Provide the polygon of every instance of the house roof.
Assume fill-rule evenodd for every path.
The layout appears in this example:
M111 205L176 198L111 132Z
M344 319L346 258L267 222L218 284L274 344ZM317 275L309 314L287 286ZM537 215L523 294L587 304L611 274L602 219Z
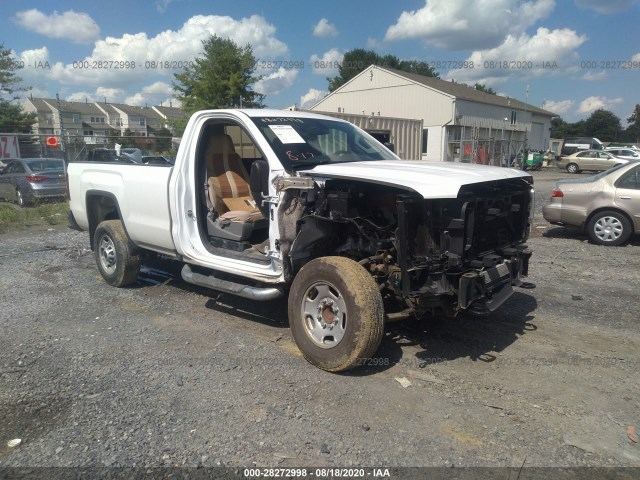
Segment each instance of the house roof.
M36 109L39 112L43 112L50 113L51 109L44 99L40 98L28 98L27 100L32 103L32 104Z
M168 119L171 118L177 119L178 118L186 118L187 116L185 111L178 107L156 106L152 107L159 112L163 116Z
M556 114L522 101L512 98L495 95L480 91L466 85L431 77L406 72L392 68L375 66L379 69L402 77L408 80L434 89L457 98L470 101L509 108L524 110L551 117L556 116Z
M149 118L161 118L156 111L149 107L134 106L126 104L118 103L111 103L110 105L122 111L128 115L139 116L143 116Z
M102 112L97 108L93 102L89 103L81 102L71 102L63 100L59 100L60 110L64 113L76 113L88 115L102 115ZM58 99L37 99L30 99L39 111L41 106L43 110L51 111L49 107L44 105L48 104L56 110L58 107Z
M89 127L93 129L94 130L112 130L113 128L114 127L106 123L100 123L82 122L83 129L84 128Z

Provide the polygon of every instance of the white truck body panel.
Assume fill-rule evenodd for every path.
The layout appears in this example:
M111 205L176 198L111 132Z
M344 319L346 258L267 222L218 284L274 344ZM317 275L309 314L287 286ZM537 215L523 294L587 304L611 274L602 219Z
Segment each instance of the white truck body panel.
M308 170L303 170L299 173L316 176L335 178L345 178L362 180L414 190L426 199L445 198L457 198L461 186L488 181L530 176L525 172L514 169L467 164L417 161L402 161L375 161L320 165Z
M169 253L176 251L171 232L171 220L167 187L172 168L131 164L85 163L80 164L71 162L68 167L70 196L70 207L79 226L88 230L89 224L86 209L86 197L89 192L108 192L117 199L124 225L131 240L140 246L161 252Z

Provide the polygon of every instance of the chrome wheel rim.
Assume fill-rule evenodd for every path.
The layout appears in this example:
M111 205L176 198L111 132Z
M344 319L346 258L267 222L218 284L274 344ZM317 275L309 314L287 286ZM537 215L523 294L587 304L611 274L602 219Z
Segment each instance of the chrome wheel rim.
M574 165L569 165L567 168L568 172L571 173L575 173L577 171L577 167Z
M327 282L315 282L305 291L301 308L301 312L304 330L311 341L320 348L330 349L336 347L343 339L346 331L348 314L344 297L335 286Z
M116 251L115 246L112 240L109 236L105 235L100 239L99 246L99 259L102 267L105 272L110 275L114 273L116 269Z
M618 218L610 216L604 216L596 221L594 225L594 235L600 240L604 242L611 242L615 241L621 237L623 233L623 225Z

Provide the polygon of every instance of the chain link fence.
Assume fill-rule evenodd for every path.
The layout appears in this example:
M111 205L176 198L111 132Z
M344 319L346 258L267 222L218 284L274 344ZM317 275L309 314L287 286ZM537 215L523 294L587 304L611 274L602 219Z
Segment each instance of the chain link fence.
M98 149L106 149L113 150L117 144L124 148L135 148L140 150L143 156L163 156L170 160L174 160L178 145L177 139L171 137L155 136L144 137L140 136L94 136L72 135L56 136L37 134L0 133L0 159L5 159L18 157L23 158L58 158L63 159L67 162L82 161L87 159L91 151Z

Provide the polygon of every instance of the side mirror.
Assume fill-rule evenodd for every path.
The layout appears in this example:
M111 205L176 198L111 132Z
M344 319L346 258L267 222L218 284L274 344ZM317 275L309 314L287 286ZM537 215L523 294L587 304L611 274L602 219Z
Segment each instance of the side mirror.
M392 152L395 153L395 145L391 143L387 142L383 143L383 145Z

